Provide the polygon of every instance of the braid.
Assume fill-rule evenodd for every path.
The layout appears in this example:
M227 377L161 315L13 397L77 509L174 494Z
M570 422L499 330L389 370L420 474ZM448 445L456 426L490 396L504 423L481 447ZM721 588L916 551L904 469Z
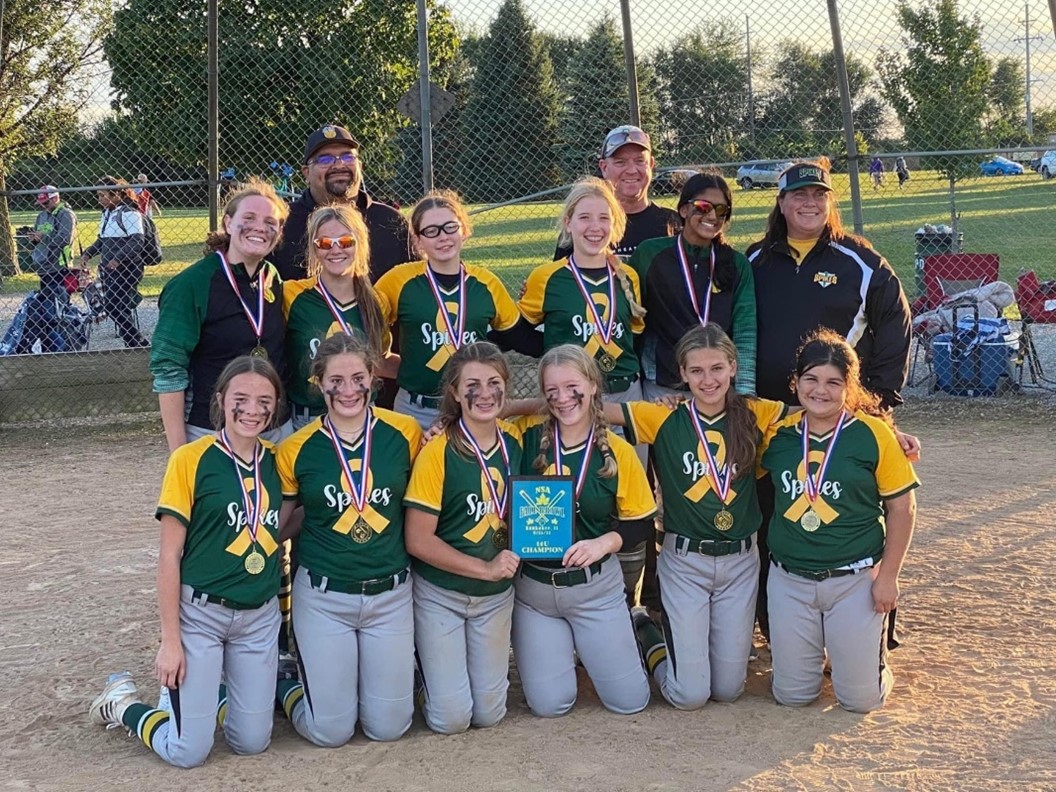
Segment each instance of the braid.
M617 473L617 464L608 439L608 426L604 418L601 394L595 396L592 406L592 413L594 429L594 442L595 446L602 456L603 464L598 473L599 478L614 478Z
M646 314L646 309L636 301L630 281L620 262L613 255L608 258L609 266L618 279L623 293L629 304L631 312L633 318L642 319ZM615 312L615 306L611 309Z
M544 473L549 464L547 455L554 445L555 439L555 419L551 416L545 421L543 431L539 445L539 453L533 463L534 469L540 473ZM557 475L561 475L561 471L557 471Z

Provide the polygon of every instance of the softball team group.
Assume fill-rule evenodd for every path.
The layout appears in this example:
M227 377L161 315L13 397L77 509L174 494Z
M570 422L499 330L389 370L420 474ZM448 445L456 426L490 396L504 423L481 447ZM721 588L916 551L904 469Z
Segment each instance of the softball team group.
M916 476L878 400L860 382L859 359L844 337L826 329L812 332L798 352L792 384L802 407L755 397L755 306L750 265L721 239L733 201L722 177L701 173L679 197L683 235L644 243L630 265L611 254L627 220L609 184L583 179L569 193L560 226L569 257L535 268L516 302L492 272L462 262L471 223L454 193L430 193L410 213L411 233L422 260L396 266L371 285L367 227L353 208L324 205L308 221L310 278L281 284L267 260L280 238L286 208L269 187L252 183L232 196L206 256L169 282L162 296L151 364L171 452L157 509L162 531L157 584L162 637L154 668L163 692L156 707L141 702L130 673L113 674L89 711L93 723L128 729L168 763L188 768L206 761L218 723L235 753L254 754L269 746L276 703L305 740L340 747L359 729L371 740L396 740L408 730L417 706L431 730L448 734L497 725L506 713L511 645L529 709L542 718L566 714L576 702L578 660L606 709L619 714L637 713L650 702L649 674L666 700L681 710L738 698L745 686L760 576L758 478L772 482L768 584L774 698L793 707L818 697L827 656L837 701L861 713L881 707L892 683L885 660L884 619L897 602L898 580L913 529ZM560 561L523 561L509 549L509 480L514 475L570 476L575 492L574 542ZM628 610L618 553L653 538L657 504L637 447L648 448L665 516L656 576L662 608L658 626L643 609ZM292 617L298 673L279 676L283 544L293 542ZM505 349L539 357L537 398L513 401ZM639 336L653 326L652 375L642 388ZM382 377L399 382L394 412L373 403Z

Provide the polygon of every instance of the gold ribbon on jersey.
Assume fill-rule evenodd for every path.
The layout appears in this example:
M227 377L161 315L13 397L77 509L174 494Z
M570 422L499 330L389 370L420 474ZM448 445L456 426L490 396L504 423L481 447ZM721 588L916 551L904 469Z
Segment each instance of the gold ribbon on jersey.
M354 333L350 325L346 322L342 313L338 308L336 303L323 283L320 276L317 280L315 288L322 297L324 301L342 332L350 336Z
M442 323L444 327L451 346L456 352L462 346L466 322L467 293L466 284L467 273L465 265L460 262L456 326L452 325L448 308L428 261L426 261L424 269L425 276L438 308L438 324ZM440 371L444 366L453 353L447 343L440 348L426 364L428 368L434 371Z
M228 552L241 557L247 549L253 548L253 552L243 560L249 574L259 574L264 568L265 559L257 550L257 546L267 556L271 556L277 547L277 543L267 530L259 531L263 524L263 516L269 504L261 482L261 459L262 447L259 442L255 443L251 470L252 478L247 481L243 477L239 464L239 459L228 439L226 429L222 429L219 434L219 441L222 448L232 459L242 498L245 525L232 542L224 549Z
M494 479L491 472L495 469L489 467L480 446L468 429L463 418L459 418L459 427L464 437L472 449L482 476L483 482L491 498L494 509L483 517L464 537L474 542L478 542L486 532L488 527L494 527L496 544L505 547L506 531L505 515L507 510L508 492L506 483L511 475L509 454L501 429L496 427L498 446L503 462L503 469Z
M263 333L265 293L267 287L264 281L265 272L262 265L258 271L257 298L257 310L255 315L243 298L238 287L233 271L223 252L218 250L217 254L220 259L223 271L248 320L257 340L256 345L250 354L255 357L267 358L267 353L261 342Z
M676 240L675 246L683 276L694 312L702 327L708 323L710 314L710 304L714 281L716 259L714 241L710 247L710 269L709 284L705 297L703 311L701 311L700 301L696 291L689 265L687 256L684 249L682 236L680 235Z
M683 495L696 503L710 490L714 491L723 507L729 504L737 496L735 492L731 492L733 473L732 465L725 465L725 444L723 436L718 432L710 433L716 436L718 453L713 455L708 440L708 433L704 431L694 404L691 399L685 406L690 415L692 424L699 442L698 457L705 459L708 465L709 475L698 480ZM719 473L724 470L725 477Z
M566 265L571 272L585 302L586 308L596 332L587 341L584 347L587 352L596 357L600 349L602 354L598 363L607 374L615 368L616 359L623 353L620 348L612 343L613 336L616 325L616 283L617 276L612 269L612 265L607 261L605 266L607 295L608 320L603 323L604 310L599 314L592 295L586 286L586 282L574 260L574 256L570 253Z
M373 533L381 533L387 526L389 521L377 512L368 502L370 490L370 463L372 447L372 410L367 406L363 434L363 449L360 462L360 477L357 485L352 467L344 452L336 429L327 415L323 420L323 428L330 441L341 468L341 488L351 495L352 502L332 527L334 531L349 536L360 545L371 539Z
M823 453L810 451L810 435L807 415L804 413L802 421L802 441L803 459L797 467L797 475L804 483L804 491L783 515L791 521L799 520L804 530L811 532L816 531L822 523L830 523L840 515L821 496L827 468L847 418L847 412L842 410ZM816 473L812 475L810 469L810 462L818 462Z
M575 495L577 510L580 496L584 486L592 454L594 449L595 429L592 425L585 443L583 458L575 482ZM554 430L555 435L554 444L554 465L557 475L564 475L562 444L560 436L560 428L555 421Z

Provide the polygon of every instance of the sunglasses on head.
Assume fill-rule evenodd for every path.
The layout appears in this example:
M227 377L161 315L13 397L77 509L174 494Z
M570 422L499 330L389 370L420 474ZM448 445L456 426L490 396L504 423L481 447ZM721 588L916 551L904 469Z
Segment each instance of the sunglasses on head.
M442 233L453 235L461 232L461 224L456 221L450 221L443 224L432 225L424 227L417 232L419 236L427 238L436 238Z
M358 161L358 156L355 152L347 151L340 154L324 154L318 155L311 161L317 165L327 167L339 162L346 165L352 165Z
M721 220L729 217L731 208L728 204L714 203L704 200L697 200L689 202L694 210L702 214L707 214L714 211L716 218Z
M351 234L339 237L322 237L314 239L314 245L321 250L329 250L336 247L343 249L354 248L357 244L356 240Z

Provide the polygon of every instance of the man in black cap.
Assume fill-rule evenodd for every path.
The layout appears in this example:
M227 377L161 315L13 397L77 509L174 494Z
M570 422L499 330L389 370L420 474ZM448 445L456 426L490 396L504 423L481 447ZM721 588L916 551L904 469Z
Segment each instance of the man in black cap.
M353 204L363 216L370 234L370 275L373 282L395 265L411 260L407 222L397 210L373 200L363 188L359 143L344 126L326 125L311 134L306 144L301 172L309 188L291 203L290 214L283 231L284 241L271 258L284 280L302 279L306 277L306 226L309 215L318 206L336 203Z

